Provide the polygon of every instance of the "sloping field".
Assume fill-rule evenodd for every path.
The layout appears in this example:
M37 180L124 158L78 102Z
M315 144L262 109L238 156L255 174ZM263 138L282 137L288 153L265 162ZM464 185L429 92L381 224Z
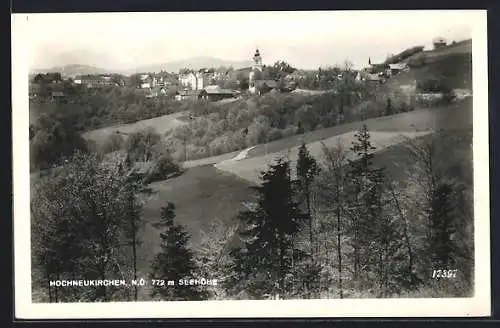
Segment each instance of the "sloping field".
M236 151L234 152L228 153L211 157L204 158L193 160L183 162L182 165L185 168L189 168L199 166L215 164L223 161L228 160L236 156L240 153L240 151Z
M138 266L143 273L149 270L151 261L159 250L160 240L159 235L160 231L152 225L159 220L161 207L165 206L168 200L175 204L176 223L184 225L191 236L192 247L196 247L199 242L200 232L209 223L217 218L225 222L231 222L242 207L242 203L251 199L250 183L234 175L217 169L211 165L191 168L179 177L151 184L154 194L150 196L143 208L143 216L145 224L140 233L142 242L138 250Z
M449 130L461 129L472 127L472 99L468 99L463 101L455 103L451 105L438 108L426 109L419 109L411 112L401 113L396 115L374 118L359 122L350 123L333 127L310 132L305 134L293 136L285 139L277 140L267 144L258 145L247 153L247 158L255 157L282 151L282 150L299 146L303 143L309 143L321 140L353 131L359 130L363 123L367 125L369 131L375 131L402 132L438 130L444 129Z
M451 88L468 89L472 89L472 53L466 51L462 53L458 52L454 52L446 53L446 49L441 53L421 54L421 57L417 57L410 63L411 67L409 71L400 73L393 78L389 80L388 85L397 84L407 84L413 81L422 81L430 79L434 79L444 81Z
M298 152L298 147L294 147L278 152L272 153L265 155L241 160L227 161L215 165L218 169L233 173L244 179L257 184L260 180L260 172L265 169L277 159L281 157L286 157L291 160L292 170L292 175L295 168ZM433 132L429 129L428 131L416 132L370 132L372 144L379 151L391 146L398 144L406 138L414 138L424 136ZM322 143L329 147L333 147L342 144L345 149L348 150L352 142L356 140L355 133L356 132L352 131L326 139L322 141L317 141L307 144L308 149L312 156L318 159L322 158ZM354 154L349 153L348 158Z
M404 60L404 62L408 62L415 59L419 58L424 57L429 60L434 60L454 54L463 54L472 53L472 40L465 40L455 44L451 44L443 48L428 51L424 51L416 54Z
M163 135L164 133L181 125L188 124L180 118L185 116L187 112L179 112L150 119L143 120L129 124L116 125L86 132L82 135L85 139L89 139L94 141L100 143L110 135L118 131L126 134L150 127L154 128L159 134Z

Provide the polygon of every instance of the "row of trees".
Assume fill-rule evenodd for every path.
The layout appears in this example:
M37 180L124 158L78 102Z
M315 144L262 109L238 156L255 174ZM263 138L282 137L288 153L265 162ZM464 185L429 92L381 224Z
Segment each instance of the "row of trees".
M470 292L472 264L470 242L472 237L464 226L463 220L471 219L457 213L454 206L459 205L458 195L463 195L457 185L447 180L432 163L435 155L432 142L419 145L411 143L409 149L418 163L420 190L404 189L390 182L383 169L372 166L375 147L371 145L369 133L364 126L348 153L342 146L324 149L325 164L321 166L309 155L305 146L300 149L295 178L293 180L289 161L280 160L262 175L263 184L256 188L259 197L254 208L240 213L241 227L239 234L242 245L233 251L233 281L235 290L244 290L250 297L259 299L271 296L282 298L331 297L334 290L337 297L353 297L357 295L389 297L432 285L432 269L461 267L461 283L466 284L456 289L447 285L445 293L457 294ZM409 192L414 194L418 201L408 201ZM422 211L411 213L413 205Z

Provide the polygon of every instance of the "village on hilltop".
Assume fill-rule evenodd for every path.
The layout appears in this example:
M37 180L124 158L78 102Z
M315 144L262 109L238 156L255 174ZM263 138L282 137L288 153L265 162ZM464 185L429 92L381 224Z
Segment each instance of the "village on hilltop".
M138 73L127 76L115 73L109 74L99 74L75 75L53 72L31 76L29 87L30 98L41 96L49 96L54 100L64 98L64 85L71 85L88 89L111 88L133 88L138 93L148 98L163 97L169 97L179 101L197 99L203 99L211 101L218 101L226 99L236 99L244 94L259 95L269 92L291 92L297 89L326 89L320 85L335 86L335 80L350 79L357 83L382 84L401 72L408 71L412 64L408 58L418 62L418 54L425 52L423 46L418 46L406 50L396 56L389 57L382 63L373 63L369 56L366 68L356 70L349 66L339 67L320 68L316 70L304 70L295 68L282 60L270 65L263 64L263 56L258 48L252 58L252 66L235 69L231 67L203 68L197 70L190 68L185 68L177 72L152 72ZM434 50L442 49L455 44L455 40L449 45L445 39L438 37L433 40Z

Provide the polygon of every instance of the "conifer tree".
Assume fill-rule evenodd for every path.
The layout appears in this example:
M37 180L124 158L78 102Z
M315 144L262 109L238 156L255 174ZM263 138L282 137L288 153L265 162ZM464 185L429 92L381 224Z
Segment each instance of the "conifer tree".
M357 280L362 266L365 272L373 267L375 261L374 257L374 247L380 227L379 222L382 216L382 188L384 177L383 169L379 169L373 168L372 161L376 147L372 146L369 133L366 125L364 124L359 132L355 134L357 140L353 141L351 150L354 154L354 160L348 160L350 165L350 169L348 174L350 182L350 197L348 206L352 213L351 218L351 225L350 229L353 236L352 241L354 252L354 279Z
M438 184L432 194L432 199L429 217L429 227L430 231L429 250L431 257L432 263L436 268L441 267L445 268L452 264L455 247L451 238L456 231L454 223L455 217L453 211L453 207L452 198L453 188L451 184L443 181Z
M240 212L239 219L243 224L243 228L238 232L242 242L241 247L234 249L232 253L234 260L234 269L238 278L243 280L248 293L258 298L262 298L265 294L280 295L286 294L286 287L289 282L289 277L292 271L293 249L293 240L304 220L304 215L300 211L297 204L294 200L293 190L290 175L290 162L279 159L275 164L271 165L268 171L262 173L262 185L254 187L258 195L256 207Z
M175 208L174 204L170 202L161 209L161 213L160 222L158 222L157 227L163 227L164 231L160 233L161 243L161 250L156 256L152 264L151 279L162 280L166 281L170 280L174 280L175 286L163 286L157 285L153 286L152 297L158 296L163 300L173 301L192 300L200 300L204 298L204 292L196 285L178 285L179 280L192 279L196 269L192 252L188 247L189 235L182 226L174 224Z
M366 213L365 209L362 205L362 197L366 192L367 187L366 182L371 164L371 160L375 149L370 143L369 136L366 125L363 125L361 130L355 134L357 140L353 142L350 149L354 154L354 159L348 159L349 167L348 175L349 183L348 211L352 213L349 230L352 235L353 258L354 264L353 278L356 280L360 272L361 260L362 255L360 254L361 250L363 237L361 231L366 220Z

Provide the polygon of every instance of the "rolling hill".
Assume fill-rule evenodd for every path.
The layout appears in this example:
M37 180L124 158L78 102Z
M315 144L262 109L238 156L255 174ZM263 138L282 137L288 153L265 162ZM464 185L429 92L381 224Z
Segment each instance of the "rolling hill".
M177 72L181 69L186 68L190 68L196 70L203 68L217 68L222 66L227 67L231 66L236 69L241 68L247 67L251 65L251 61L235 61L225 60L217 58L211 57L193 57L193 58L156 64L140 66L122 71L126 74L132 74L138 72L158 72L162 71L173 72Z
M195 70L203 68L217 68L222 66L227 67L231 67L238 69L248 67L251 65L251 61L234 61L211 57L194 57L181 60L167 62L120 69L110 67L104 68L80 64L72 64L60 66L56 66L49 68L33 69L29 72L33 74L52 72L58 72L64 75L68 76L92 74L104 74L117 73L126 75L130 75L135 73L156 72L164 71L171 72L177 72L181 69L186 68L190 68Z
M444 47L436 49L425 51L420 52L411 56L404 60L404 62L409 63L416 60L423 60L428 63L441 59L451 55L464 54L472 54L472 39L467 39L454 44L450 44Z
M107 74L112 72L106 69L87 65L72 64L70 65L60 66L56 66L51 68L41 69L35 69L30 72L32 74L46 73L51 72L56 73L60 73L64 76L86 75L99 74Z

